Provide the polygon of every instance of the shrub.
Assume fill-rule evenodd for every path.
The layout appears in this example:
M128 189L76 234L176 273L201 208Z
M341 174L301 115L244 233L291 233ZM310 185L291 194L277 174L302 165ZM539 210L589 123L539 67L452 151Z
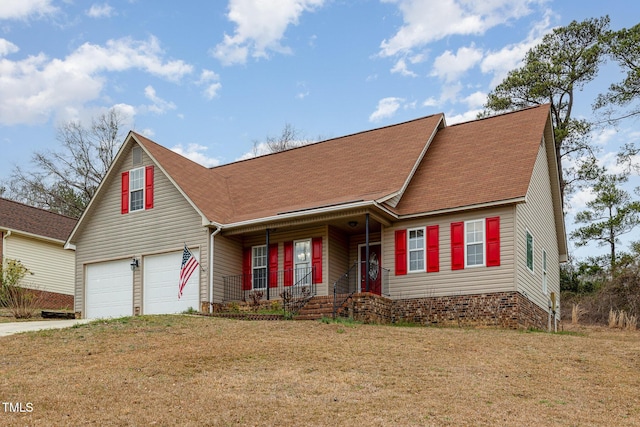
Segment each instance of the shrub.
M15 318L30 318L41 305L43 298L43 294L33 289L30 289L24 286L24 277L31 272L18 260L8 260L4 268L0 267L0 305L7 306Z

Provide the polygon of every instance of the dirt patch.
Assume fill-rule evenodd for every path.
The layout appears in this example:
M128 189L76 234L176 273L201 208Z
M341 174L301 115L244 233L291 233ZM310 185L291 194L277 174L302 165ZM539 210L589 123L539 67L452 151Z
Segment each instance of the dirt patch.
M0 424L5 425L373 425L493 426L498 425L637 425L640 414L640 333L579 326L568 335L484 329L460 329L342 324L315 322L256 322L192 316L144 316L78 326L65 330L51 330L0 338L0 402L22 403L25 413L0 411Z

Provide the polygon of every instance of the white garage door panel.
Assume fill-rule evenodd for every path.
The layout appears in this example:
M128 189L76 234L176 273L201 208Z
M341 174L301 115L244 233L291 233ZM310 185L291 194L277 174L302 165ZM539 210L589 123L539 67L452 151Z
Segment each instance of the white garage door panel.
M143 309L143 314L163 314L180 313L191 308L199 310L199 278L200 266L194 271L184 288L182 297L178 300L178 289L180 270L182 259L182 251L144 257L143 264L144 275L143 279L144 283L143 298L144 302ZM191 251L199 262L199 250Z
M132 274L130 266L130 260L122 260L88 265L86 271L86 303L85 301L86 318L97 318L131 316L133 313L133 291Z

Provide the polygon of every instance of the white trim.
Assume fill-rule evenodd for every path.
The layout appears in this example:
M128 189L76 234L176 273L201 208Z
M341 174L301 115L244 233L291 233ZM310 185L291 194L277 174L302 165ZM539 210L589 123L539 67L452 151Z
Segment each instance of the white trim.
M298 284L298 279L297 274L298 270L297 266L298 264L296 261L296 244L302 242L308 242L309 248L309 256L308 265L307 269L311 269L312 272L313 264L313 253L312 238L305 238L301 239L293 240L293 249L292 247L293 253L293 283L294 285ZM309 285L309 283L305 283L298 286L305 286Z
M65 241L40 235L19 230L15 229L7 228L1 228L0 231L4 231L10 233L4 237L5 239L10 236L14 234L18 236L22 236L39 240L51 243L61 244L64 248Z
M395 215L395 218L401 220L419 218L451 213L467 211L492 207L496 207L521 203L526 202L526 197L516 197L518 198L507 199L494 202L490 202L472 205L468 205L452 208L443 209L420 213L401 215Z
M546 263L547 265L547 253L545 249L543 247L542 252L542 291L544 295L548 295L548 285L547 268Z
M472 220L464 221L464 268L471 268L482 267L486 266L486 218L481 218ZM481 223L482 233L482 242L474 242L470 244L477 244L480 243L482 248L482 264L477 264L469 265L467 261L468 261L468 246L469 244L467 240L467 228L468 224L477 222Z
M533 275L535 275L535 238L533 234L525 227L525 264L528 271ZM528 238L527 234L531 236L531 249L532 257L531 268L529 268L528 257Z
M266 277L267 266L269 262L268 255L266 250L267 246L265 245L256 245L251 247L251 290L267 290L267 282ZM265 286L260 288L256 288L254 281L256 276L253 271L257 268L260 269L264 269L265 273ZM255 249L259 248L265 248L265 263L264 267L255 267Z
M426 226L421 227L407 228L407 265L407 274L418 273L422 273L426 272L427 268L426 261ZM417 231L422 230L422 240L423 246L421 250L423 254L423 269L411 270L411 252L416 252L420 250L418 249L411 250L410 245L410 235L411 231Z
M142 166L137 168L131 169L128 171L129 175L129 188L128 195L129 209L128 213L138 212L146 210L146 166ZM133 172L136 171L136 172L142 170L142 185L140 189L132 190ZM133 210L132 195L134 191L142 191L142 204L141 208Z

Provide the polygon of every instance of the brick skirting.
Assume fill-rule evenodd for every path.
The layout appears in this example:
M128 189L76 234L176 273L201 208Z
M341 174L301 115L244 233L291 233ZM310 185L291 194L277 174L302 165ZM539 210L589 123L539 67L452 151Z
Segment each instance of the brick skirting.
M41 298L41 302L38 304L38 308L47 309L67 309L72 310L74 306L74 295L69 295L63 294L44 291L38 290L29 290L39 296L36 298Z
M480 326L488 326L513 329L524 328L547 329L547 312L518 292L501 293L466 295L395 300L368 293L355 294L344 306L341 315L368 323L388 323L407 322L428 325L454 325L463 327Z

